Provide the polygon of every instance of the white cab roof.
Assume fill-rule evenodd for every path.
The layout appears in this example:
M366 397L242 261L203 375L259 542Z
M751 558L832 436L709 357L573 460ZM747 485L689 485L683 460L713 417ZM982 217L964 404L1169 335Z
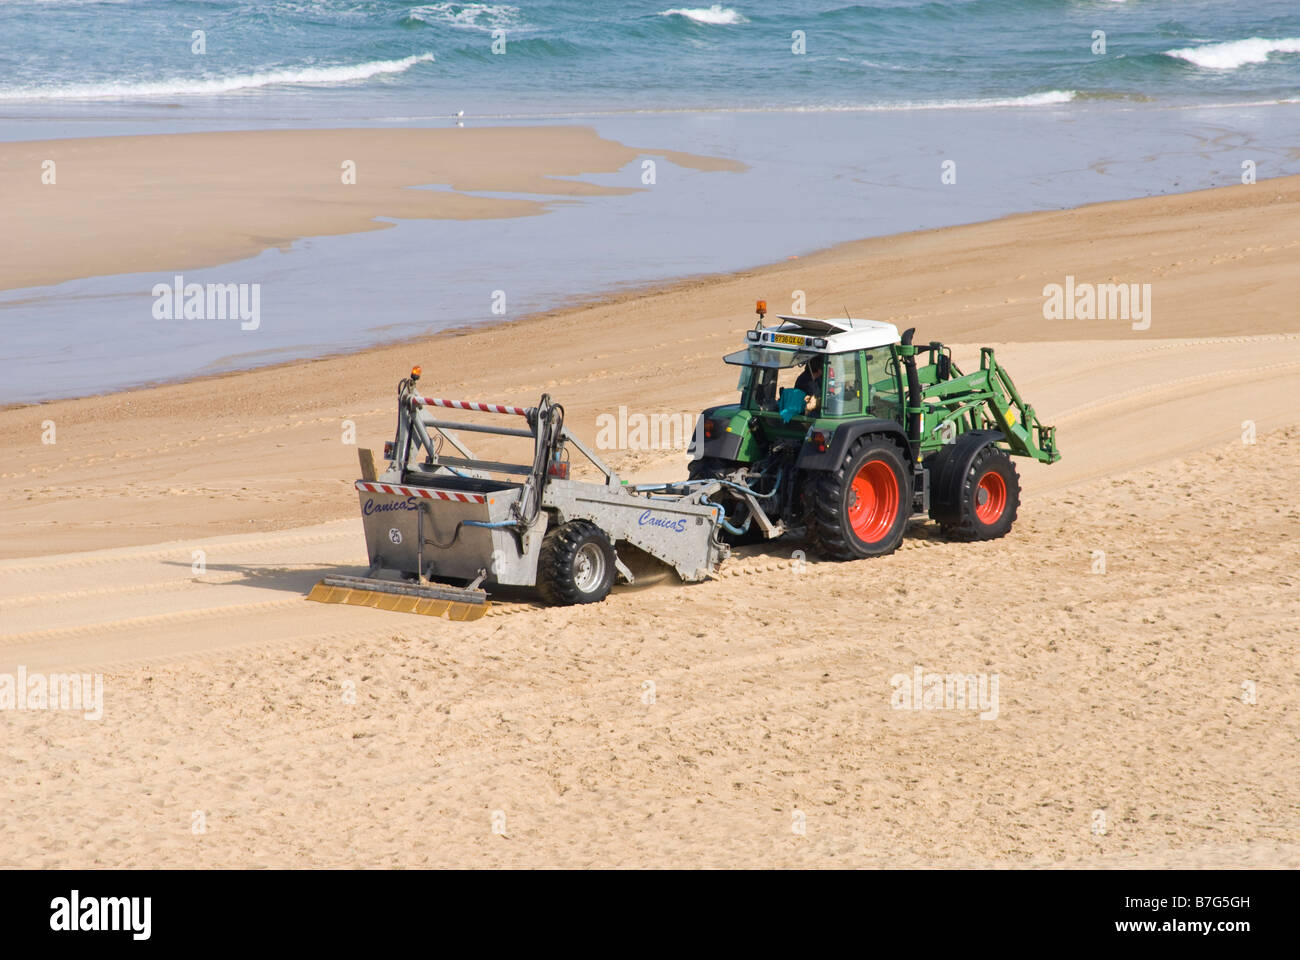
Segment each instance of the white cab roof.
M819 349L813 346L810 340L802 349L826 353L838 353L891 345L899 342L899 334L895 325L886 322L852 318L821 319L801 316L783 316L777 316L783 323L779 326L765 329L764 333L790 334L803 334L811 338L826 338L827 346Z

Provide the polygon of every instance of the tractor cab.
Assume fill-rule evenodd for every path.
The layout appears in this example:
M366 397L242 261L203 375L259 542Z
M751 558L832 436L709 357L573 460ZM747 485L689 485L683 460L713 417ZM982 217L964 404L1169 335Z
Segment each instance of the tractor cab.
M860 417L869 412L882 383L896 383L891 347L899 341L897 330L892 324L851 318L822 320L806 317L780 316L781 324L770 328L759 326L747 332L746 348L724 357L726 363L741 367L739 408L780 432L782 427L801 433L812 420Z

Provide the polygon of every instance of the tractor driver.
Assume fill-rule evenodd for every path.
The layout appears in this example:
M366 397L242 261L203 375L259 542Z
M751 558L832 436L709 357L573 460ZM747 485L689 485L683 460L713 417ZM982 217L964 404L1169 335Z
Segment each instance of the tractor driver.
M816 411L820 397L824 360L823 356L817 356L808 361L803 371L796 380L794 387L801 390L807 395L804 400L805 414L810 414Z

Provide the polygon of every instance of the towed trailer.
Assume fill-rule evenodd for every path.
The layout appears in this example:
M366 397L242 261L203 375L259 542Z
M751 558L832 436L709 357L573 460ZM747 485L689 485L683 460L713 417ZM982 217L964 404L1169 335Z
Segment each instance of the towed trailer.
M730 552L719 536L720 508L708 500L724 486L717 481L633 486L624 483L599 456L565 427L563 408L546 395L533 407L426 397L418 393L419 366L399 386L396 438L383 446L388 468L376 475L372 451L360 450L362 476L356 483L370 564L364 576L328 576L313 587L308 599L470 620L485 615L494 586L534 587L552 605L602 601L617 579L632 583L634 576L618 553L619 545L631 545L672 568L687 583L709 578ZM475 433L532 440L533 455L529 464L475 458L461 433ZM570 450L577 450L603 478L599 483L573 479ZM448 419L444 411L472 412L516 419L516 426Z

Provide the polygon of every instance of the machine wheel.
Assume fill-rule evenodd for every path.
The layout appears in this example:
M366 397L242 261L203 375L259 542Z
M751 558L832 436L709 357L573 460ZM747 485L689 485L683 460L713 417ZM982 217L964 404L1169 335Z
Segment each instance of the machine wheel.
M566 605L599 602L610 592L616 576L615 553L605 533L593 523L585 520L572 520L547 533L540 550L538 562L538 590L544 600L553 605Z
M1008 454L990 443L977 453L963 478L960 491L955 491L956 520L939 523L941 535L959 541L980 541L1000 538L1009 532L1017 516L1020 491L1018 473Z
M896 549L903 536L911 511L912 495L909 470L902 451L885 436L869 434L856 441L837 470L820 474L813 481L807 495L808 536L820 553L832 559L848 560L889 554Z
M688 477L693 480L698 479L719 479L739 468L742 464L716 457L703 457L690 462L688 466ZM719 529L719 538L722 542L732 546L742 546L762 542L765 538L757 523L751 520L750 525L744 534L737 535L723 529ZM749 514L746 506L736 501L732 501L727 513L727 520L737 526L742 525Z

